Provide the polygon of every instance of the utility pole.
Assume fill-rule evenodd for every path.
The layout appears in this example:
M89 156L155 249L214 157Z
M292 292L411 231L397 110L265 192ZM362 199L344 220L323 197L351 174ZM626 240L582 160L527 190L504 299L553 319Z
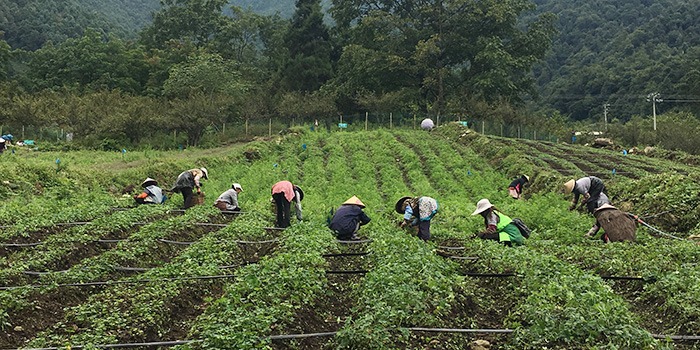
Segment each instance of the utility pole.
M653 128L655 132L657 130L656 115L656 103L659 102L659 103L664 101L660 97L660 93L656 92L654 92L647 95L647 100L648 102L652 102L653 108Z
M604 121L605 131L609 130L608 129L608 122L607 117L608 109L610 106L610 104L608 103L606 103L603 105L604 109Z

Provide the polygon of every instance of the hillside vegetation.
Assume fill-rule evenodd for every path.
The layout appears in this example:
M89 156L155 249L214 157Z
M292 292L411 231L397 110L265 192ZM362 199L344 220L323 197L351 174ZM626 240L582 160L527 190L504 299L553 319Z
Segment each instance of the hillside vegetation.
M431 133L393 129L364 132L307 132L298 127L283 137L208 151L89 152L33 153L27 150L0 159L0 163L10 176L2 186L6 198L0 220L0 344L1 348L66 346L187 340L180 348L297 348L301 349L400 348L462 349L474 340L488 341L492 348L509 349L673 348L664 335L699 334L698 274L694 269L700 248L691 241L655 237L646 229L638 229L638 243L607 243L582 237L592 223L592 217L567 210L567 199L556 191L568 177L596 171L604 178L615 203L628 202L629 210L654 217L653 223L682 237L699 232L682 216L684 210L698 210L698 172L688 165L565 145L486 138L457 124L441 127ZM128 187L150 175L166 189L182 170L206 165L212 178L205 181L206 204L181 212L182 196L173 193L166 205L133 207ZM524 246L511 248L472 237L483 225L482 219L469 215L480 198L489 198L503 213L523 219L534 231ZM395 200L406 195L426 195L438 199L441 208L432 223L432 239L426 243L396 225L401 216L393 211ZM328 212L354 194L362 200L372 221L360 230L362 241L351 244L336 241L325 224ZM270 209L270 185L285 178L304 188L304 219L283 230L265 229L275 221ZM220 213L210 205L234 181L243 185L239 200L244 213L231 216ZM511 176L529 172L533 183L521 202L508 197L506 188ZM419 328L513 330L509 333L437 333ZM278 335L324 333L319 337L289 339ZM604 176L612 165L620 168L620 174ZM577 161L583 155L596 155L595 161ZM663 186L649 188L663 176ZM664 222L675 215L679 222Z

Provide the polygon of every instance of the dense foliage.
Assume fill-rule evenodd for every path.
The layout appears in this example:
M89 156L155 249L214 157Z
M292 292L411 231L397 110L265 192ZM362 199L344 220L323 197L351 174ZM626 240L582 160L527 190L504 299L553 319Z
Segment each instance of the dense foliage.
M603 176L615 204L631 203L633 211L671 209L654 217L652 223L683 237L700 230L688 225L697 215L697 169L682 163L573 146L481 136L456 123L432 131L382 130L363 132L305 132L298 128L287 136L244 145L200 151L115 153L90 151L34 153L26 149L0 159L0 163L11 175L0 185L6 198L0 217L0 344L3 348L64 346L68 347L190 339L183 349L216 348L380 349L417 348L461 349L475 340L489 340L492 348L515 349L661 349L673 347L658 335L696 334L700 332L696 264L699 252L696 242L652 237L653 232L639 228L637 243L603 243L583 237L593 218L567 209L567 199L555 191L568 177L617 165L620 174ZM132 207L133 185L150 175L166 189L182 169L206 165L212 177L204 182L206 204L182 212L175 210L183 201L176 193L164 205ZM524 246L511 248L471 237L484 223L470 214L482 197L490 198L505 214L524 219L534 232ZM393 209L396 198L409 194L437 197L441 207L432 222L432 239L426 243L396 225L400 217ZM372 221L359 232L365 241L352 244L337 242L324 224L329 211L354 194L361 198ZM267 229L274 219L270 209L270 185L285 178L304 188L304 218L283 231ZM219 193L231 187L231 182L240 182L245 189L238 198L245 212L235 216L223 215L210 205ZM525 189L527 200L511 200L505 188L511 176L525 171L531 175L532 185ZM425 333L414 327L486 329L513 329L513 334ZM330 332L324 337L304 339L273 339L269 336ZM56 167L54 157L64 158L65 168ZM608 278L626 276L634 280L616 281ZM536 162L558 164L547 169ZM18 176L28 170L32 178Z

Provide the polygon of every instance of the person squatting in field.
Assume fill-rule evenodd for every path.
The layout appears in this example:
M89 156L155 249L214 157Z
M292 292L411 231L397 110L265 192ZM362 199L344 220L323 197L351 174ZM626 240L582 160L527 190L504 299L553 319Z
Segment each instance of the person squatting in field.
M482 239L486 239L495 240L507 246L518 245L524 244L524 239L525 239L511 218L502 213L491 204L489 200L484 198L478 201L476 210L471 214L474 216L479 214L483 217L486 230L478 233L477 236Z
M156 180L151 178L148 178L143 181L141 185L144 190L138 195L134 196L135 201L139 204L160 204L164 203L167 198L167 196L163 194L163 192L161 188L157 186L158 184Z
M364 212L363 210L365 206L358 197L353 196L342 204L335 212L330 220L329 227L334 233L338 240L355 240L359 239L357 234L361 226L368 224L371 220Z
M398 200L395 205L396 212L400 214L404 214L403 219L399 226L403 228L407 226L413 227L418 226L417 236L421 239L425 241L429 240L431 236L430 231L431 219L437 214L439 206L437 200L428 196L414 197L406 196Z
M233 183L231 188L221 194L217 199L213 205L222 211L232 211L237 212L241 211L238 200L238 195L242 190L242 186L238 183Z
M301 188L293 184L289 181L284 180L274 184L271 191L276 210L276 227L281 228L285 228L290 226L290 206L292 202L294 203L297 220L302 221L302 209L301 202L304 197L304 193Z
M602 180L594 176L589 176L574 180L572 179L564 184L564 193L567 194L573 193L574 196L568 210L575 210L580 196L583 196L583 200L581 203L582 207L585 203L588 213L594 214L595 210L605 204L612 204L605 192L605 186ZM597 231L599 227L596 222L588 232Z
M602 227L604 232L601 238L605 243L624 241L630 241L634 242L636 239L636 226L635 222L629 214L621 211L609 204L605 203L595 210L594 215L596 219L595 225L586 233L585 237L594 237Z
M529 178L528 176L523 174L519 177L513 180L510 184L508 188L510 196L515 199L520 199L522 194L523 189L525 185L525 184L529 182Z
M208 172L206 168L203 167L198 169L192 169L182 172L178 177L175 184L171 189L171 191L183 194L183 208L187 209L195 205L194 198L193 189L196 189L197 194L201 194L202 179L208 179Z

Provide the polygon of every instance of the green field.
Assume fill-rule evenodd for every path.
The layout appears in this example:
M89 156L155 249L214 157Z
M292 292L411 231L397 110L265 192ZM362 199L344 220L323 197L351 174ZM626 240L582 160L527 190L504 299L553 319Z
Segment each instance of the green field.
M488 340L491 349L625 349L694 348L693 340L672 340L663 336L700 335L700 247L689 239L675 240L656 236L640 227L637 244L603 242L582 237L594 221L591 216L567 210L569 199L558 191L563 181L588 174L604 178L614 204L643 217L654 226L683 238L699 233L700 202L697 167L688 163L561 144L483 136L456 125L447 125L430 132L391 129L363 132L305 132L301 127L283 137L217 149L173 151L107 152L35 152L24 150L0 155L0 165L6 171L0 191L4 198L0 218L0 348L49 348L166 341L160 347L245 349L252 348L295 349L469 349L475 340ZM167 189L181 171L202 166L209 168L210 180L205 181L206 204L181 212L182 196L172 193L166 205L134 207L131 196L143 178L152 177ZM524 246L513 248L472 238L483 226L482 218L470 216L480 198L487 198L506 214L523 219L534 232ZM396 225L402 217L392 210L397 198L411 194L437 198L441 207L432 224L432 240L425 243ZM361 229L362 243L338 243L326 226L327 214L352 195L360 197L372 222ZM284 178L304 188L304 220L285 230L271 230L275 218L270 206L270 186ZM238 197L244 214L223 215L211 205L234 182L242 183L244 190ZM530 174L531 186L525 190L526 200L516 201L507 196L507 184L520 173ZM290 339L281 335L324 334ZM437 250L450 252L451 256L437 255Z

